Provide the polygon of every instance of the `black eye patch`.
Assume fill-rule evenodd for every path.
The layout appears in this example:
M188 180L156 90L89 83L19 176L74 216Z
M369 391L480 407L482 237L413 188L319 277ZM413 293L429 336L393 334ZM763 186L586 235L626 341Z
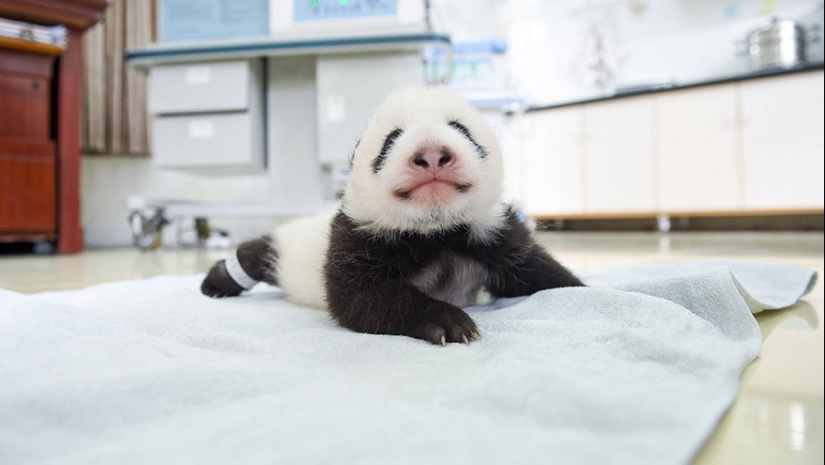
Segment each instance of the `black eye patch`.
M398 138L403 134L403 130L398 127L386 136L384 143L378 156L372 162L373 173L378 173L385 163L388 153L392 148Z
M476 142L468 128L457 120L449 121L448 125L453 128L459 132L474 145L479 155L482 159L487 157L488 153L485 148Z

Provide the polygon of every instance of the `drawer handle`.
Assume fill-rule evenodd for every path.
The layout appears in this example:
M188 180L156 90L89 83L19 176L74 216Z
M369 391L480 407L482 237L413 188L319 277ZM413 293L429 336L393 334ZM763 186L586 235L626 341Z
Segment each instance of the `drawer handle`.
M39 89L40 85L41 84L37 81L32 81L31 83L31 87L34 91L35 90Z
M206 120L200 121L193 121L189 123L188 131L190 139L209 139L213 137L214 133L214 125L212 121Z
M187 85L204 85L210 83L211 77L210 68L206 66L190 66L185 69L185 81Z

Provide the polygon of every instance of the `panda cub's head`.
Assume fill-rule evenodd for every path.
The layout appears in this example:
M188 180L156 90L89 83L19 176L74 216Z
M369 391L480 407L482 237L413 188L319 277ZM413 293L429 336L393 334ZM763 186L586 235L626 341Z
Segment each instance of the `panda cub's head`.
M401 232L434 233L453 229L460 226L469 226L473 234L483 239L502 223L504 207L501 203L503 166L499 145L493 132L480 113L465 100L447 88L406 88L393 93L373 116L353 154L352 171L343 199L344 212L363 227L375 233L391 235Z

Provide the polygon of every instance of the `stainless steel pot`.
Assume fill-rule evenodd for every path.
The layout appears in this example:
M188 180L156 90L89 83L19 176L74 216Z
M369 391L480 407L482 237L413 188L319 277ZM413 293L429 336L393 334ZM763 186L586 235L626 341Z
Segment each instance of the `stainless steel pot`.
M807 45L806 32L795 20L784 20L774 17L768 25L754 30L747 35L745 52L748 57L751 68L784 67L792 67L805 62Z

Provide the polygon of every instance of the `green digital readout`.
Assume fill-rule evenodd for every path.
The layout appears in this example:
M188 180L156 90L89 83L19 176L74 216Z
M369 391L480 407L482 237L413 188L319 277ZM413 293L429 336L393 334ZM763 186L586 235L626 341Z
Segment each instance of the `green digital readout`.
M352 19L365 17L394 16L398 15L398 0L294 0L294 20L298 22L337 19Z

